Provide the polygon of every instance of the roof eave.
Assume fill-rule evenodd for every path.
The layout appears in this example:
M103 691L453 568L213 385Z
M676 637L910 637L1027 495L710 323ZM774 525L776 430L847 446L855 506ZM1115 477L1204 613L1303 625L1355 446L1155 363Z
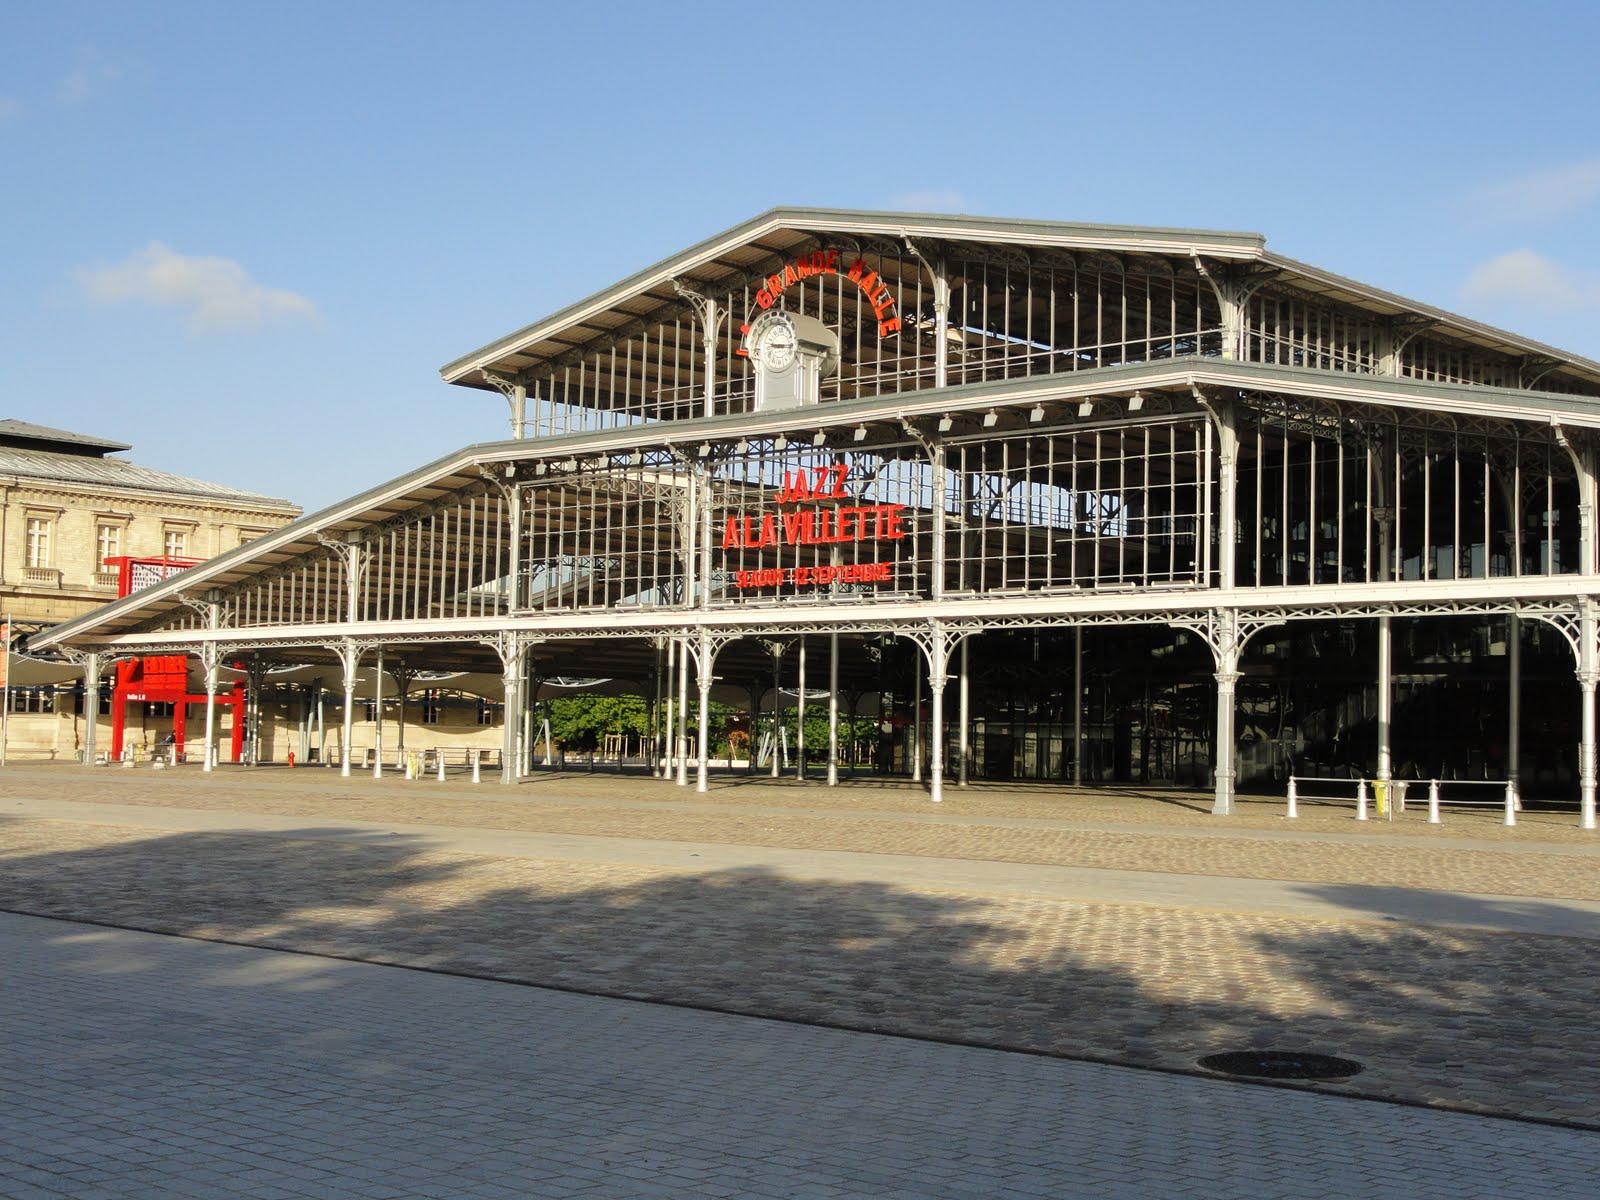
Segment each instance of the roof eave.
M1373 304L1396 309L1406 314L1425 318L1455 334L1490 344L1514 355L1553 359L1562 366L1585 372L1600 382L1600 363L1549 345L1473 319L1392 293L1276 253L1268 251L1261 256L1263 264L1315 283L1349 293Z

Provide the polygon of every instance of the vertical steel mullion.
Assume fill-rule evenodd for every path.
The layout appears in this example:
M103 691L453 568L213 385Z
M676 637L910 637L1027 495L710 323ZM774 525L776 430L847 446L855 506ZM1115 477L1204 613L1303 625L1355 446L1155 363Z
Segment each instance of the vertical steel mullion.
M1387 570L1390 579L1397 581L1402 578L1401 533L1403 526L1401 485L1403 480L1402 464L1401 433L1397 417L1394 422L1395 428L1391 463L1389 464L1392 475L1391 488L1393 515L1391 527L1391 545Z
M543 578L545 582L543 598L539 607L541 611L546 611L559 603L561 588L560 559L562 552L562 533L567 517L567 484L564 480L550 489L554 501L544 507L543 556Z
M1424 580L1432 579L1434 575L1433 567L1434 551L1432 536L1431 476L1432 461L1431 438L1425 436L1424 443L1422 482L1423 493L1422 568L1420 577Z
M624 379L624 398L622 408L622 417L618 424L626 425L630 423L629 418L633 410L633 382L634 348L638 338L630 338L626 344ZM641 354L646 353L647 347L641 348Z
M1363 475L1364 500L1362 528L1363 582L1377 582L1382 572L1378 558L1382 547L1377 535L1377 524L1373 516L1374 504L1374 477L1382 465L1377 460L1377 454L1371 446L1363 456L1365 467Z
M1104 277L1103 270L1097 268L1095 274L1095 326L1094 343L1095 351L1094 366L1104 366L1104 350L1105 340L1103 312L1104 298Z
M453 619L459 615L460 564L459 544L459 493L454 503L444 511L444 542L449 551L448 585L441 583L441 590L448 590L448 615ZM441 595L441 615L445 614L445 606Z
M1081 309L1080 305L1081 289L1081 280L1076 264L1071 268L1072 284L1072 330L1071 347L1072 370L1079 370L1081 354Z
M1147 424L1143 431L1143 464L1144 476L1140 489L1142 499L1141 508L1141 527L1139 538L1142 550L1141 578L1147 583L1150 578L1150 540L1153 524L1151 519L1152 493L1150 476L1151 450L1151 429Z
M1034 334L1034 293L1033 274L1031 266L1026 275L1026 287L1024 305L1024 344L1026 348L1024 362L1024 375L1029 376L1033 374L1034 362L1037 352Z
M1120 324L1118 362L1123 363L1128 362L1128 311L1127 278L1126 269L1119 271L1119 289L1120 301L1119 308Z
M1512 475L1512 501L1509 518L1513 534L1512 540L1514 555L1511 573L1520 576L1523 572L1524 558L1522 540L1521 499L1522 495L1521 475L1522 457L1520 451L1520 434L1513 443L1514 456Z
M466 542L468 556L465 598L466 616L480 615L484 609L481 587L482 581L480 573L483 561L483 554L479 544L478 498L476 494L467 496L468 508L468 530Z
M1558 573L1557 554L1557 547L1554 535L1556 502L1554 484L1554 470L1547 455L1545 474L1545 527L1545 575L1554 575Z
M1011 441L1007 439L1000 442L1000 502L997 506L1001 525L999 575L1001 588L1011 586L1011 575L1009 547L1009 515L1011 491L1010 466Z
M988 332L990 327L988 304L988 264L980 264L978 280L971 303L976 315L969 323L976 331L976 345L975 374L976 381L983 382L989 378L989 364L990 360Z
M1292 543L1291 535L1292 527L1290 497L1290 433L1287 409L1285 409L1280 435L1282 444L1280 456L1281 481L1280 492L1281 507L1280 514L1280 560L1279 583L1285 585L1289 584L1291 575Z
M1078 542L1079 524L1077 510L1081 502L1082 491L1079 482L1078 436L1074 430L1065 434L1069 439L1069 477L1071 484L1068 500L1068 583L1077 584L1079 575Z
M509 591L502 582L506 579L505 559L503 553L504 536L507 514L504 496L497 491L492 497L493 517L493 568L489 578L495 581L500 586L497 594L506 602L502 605L497 602L497 611L510 612L510 598ZM492 499L486 495L486 502Z
M1168 358L1177 357L1178 321L1178 304L1177 295L1178 285L1176 276L1169 281Z
M402 582L400 592L405 599L400 614L401 621L414 621L418 615L416 612L418 571L414 562L419 548L416 544L416 524L408 522L405 527L405 547L402 551Z
M632 595L637 596L637 589L634 583L630 583L630 574L637 557L636 553L630 558L628 539L630 522L627 518L632 481L629 476L623 475L618 493L615 509L619 518L620 534L615 603L620 607L625 597Z
M1343 583L1345 574L1344 567L1346 512L1346 476L1348 468L1348 457L1344 427L1341 422L1338 443L1338 468L1336 484L1335 553L1335 583Z
M1045 553L1044 582L1047 586L1056 584L1054 549L1059 522L1058 501L1060 489L1056 482L1056 457L1057 434L1053 432L1046 435L1046 468L1045 477L1049 509L1044 520Z
M1462 482L1461 467L1461 449L1459 433L1453 439L1453 487L1452 524L1452 569L1451 578L1461 578L1462 533L1461 486Z
M1101 443L1101 431L1097 429L1092 436L1094 485L1092 495L1092 507L1088 509L1089 523L1089 547L1092 558L1092 582L1098 584L1101 580L1101 530L1100 511L1103 505L1103 453Z
M1486 443L1483 455L1483 473L1481 486L1483 509L1483 537L1484 555L1483 578L1487 579L1493 575L1492 566L1492 491L1493 485L1490 452Z
M399 595L397 614L400 620L407 620L411 615L409 606L411 575L410 563L411 553L411 526L407 524L398 529L399 543L397 561L398 576L396 590Z
M1013 337L1012 310L1011 266L1007 264L1003 267L1001 278L1002 316L999 325L1003 348L1002 364L999 378L1009 378L1011 374L1013 348L1016 342Z
M430 536L433 542L434 551L433 558L435 566L430 575L428 611L430 616L436 614L442 617L444 613L443 597L442 593L446 570L445 556L446 552L445 540L440 532L440 524L444 517L445 510L436 509L430 516Z
M1144 279L1144 340L1143 361L1150 361L1154 355L1153 320L1153 277L1146 275Z
M1169 561L1168 578L1177 578L1177 553L1179 542L1177 483L1179 468L1178 426L1168 426L1167 469L1168 473L1167 498ZM1194 519L1195 540L1198 558L1198 546L1202 533L1197 514ZM1193 511L1198 514L1201 507L1196 496ZM1203 534L1209 538L1209 530Z
M1309 439L1308 462L1308 584L1318 583L1317 526L1317 438L1314 434Z

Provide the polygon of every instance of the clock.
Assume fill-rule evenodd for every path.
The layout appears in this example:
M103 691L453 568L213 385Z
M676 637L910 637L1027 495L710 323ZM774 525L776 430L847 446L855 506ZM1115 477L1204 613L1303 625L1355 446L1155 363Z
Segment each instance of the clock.
M761 365L771 371L786 371L794 362L798 348L798 338L793 321L785 313L772 313L766 320L757 345L757 352Z

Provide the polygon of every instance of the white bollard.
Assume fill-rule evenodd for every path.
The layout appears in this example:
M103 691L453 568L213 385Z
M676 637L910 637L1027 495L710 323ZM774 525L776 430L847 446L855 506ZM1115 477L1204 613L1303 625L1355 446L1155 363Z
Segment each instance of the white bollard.
M1504 826L1515 826L1517 822L1516 813L1516 795L1512 784L1508 782L1505 789L1504 800L1505 813L1504 820Z
M436 778L438 782L445 782L446 777L445 756L442 749L435 749L436 763Z
M1366 781L1363 779L1358 781L1357 796L1357 821L1368 821L1368 794Z
M1297 818L1297 792L1295 780L1292 775L1288 780L1287 799L1287 817L1291 819Z
M1434 824L1441 824L1439 783L1437 779L1432 779L1429 784L1428 807L1429 814L1427 823Z
M471 751L471 764L472 772L471 779L472 783L476 784L481 782L480 762L480 751L475 749Z

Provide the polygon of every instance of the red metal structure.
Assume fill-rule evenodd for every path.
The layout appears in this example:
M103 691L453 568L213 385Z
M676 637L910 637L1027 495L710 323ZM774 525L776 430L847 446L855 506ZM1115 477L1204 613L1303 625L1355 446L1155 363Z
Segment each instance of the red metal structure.
M112 698L111 758L120 759L124 749L127 704L135 702L173 704L172 731L178 758L182 759L186 737L187 708L191 704L205 705L207 696L188 690L188 656L149 656L118 663ZM115 556L104 560L106 565L117 568L119 576L119 598L165 579L202 561L184 558ZM218 692L215 703L232 707L231 752L234 763L242 758L244 732L244 684L235 682L227 693Z

